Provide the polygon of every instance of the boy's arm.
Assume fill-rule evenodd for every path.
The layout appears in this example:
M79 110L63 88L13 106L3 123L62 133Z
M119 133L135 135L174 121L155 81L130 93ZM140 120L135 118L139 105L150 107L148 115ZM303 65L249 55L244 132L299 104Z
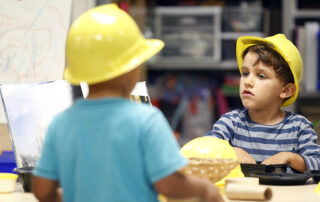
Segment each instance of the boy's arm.
M298 171L303 172L307 170L320 170L320 146L317 142L318 134L314 131L312 123L307 120L307 119L303 117L299 117L300 120L301 118L299 130L297 135L298 141L296 152L280 152L270 157L261 163L268 164L289 163L291 167Z
M229 114L225 114L221 116L220 119L215 122L212 128L205 136L210 136L226 140L228 141L233 138L233 128L234 130L233 122L230 117Z
M193 176L187 176L182 174L176 171L175 173L156 182L154 185L157 191L162 194L169 197L177 198L200 197L204 199L208 202L222 202L224 201L220 195L218 190L211 181Z
M233 147L234 150L238 158L238 161L241 163L247 163L256 164L256 162L246 151L241 148L237 147Z
M32 183L32 191L36 197L40 202L62 202L62 194L58 189L59 185L58 181L48 179L35 176L33 176Z

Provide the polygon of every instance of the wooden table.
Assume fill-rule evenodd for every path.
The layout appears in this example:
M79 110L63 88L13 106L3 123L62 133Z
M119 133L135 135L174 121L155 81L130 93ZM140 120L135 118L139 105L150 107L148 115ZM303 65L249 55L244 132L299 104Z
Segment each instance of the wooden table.
M38 201L32 193L27 193L17 192L13 192L15 193L7 194L0 194L0 202L38 202Z
M320 193L315 193L314 191L318 184L304 184L306 185L286 186L269 186L273 193L272 199L267 202L320 202ZM0 194L0 202L39 202L32 193L26 193L22 192L21 184L17 184L16 192L5 194ZM226 202L247 202L244 200L229 200L224 194L223 196ZM194 202L200 200L176 200L182 202ZM249 202L254 202L253 200Z
M33 193L27 193L23 192L23 189L21 183L17 183L16 186L15 191L12 193L0 193L0 202L38 202L38 201L34 195Z
M272 197L268 202L319 202L320 200L320 193L318 193L314 192L314 191L317 186L317 184L304 184L306 185L285 186L273 186L267 185L271 188L273 196ZM225 201L236 202L244 202L244 200L228 200L224 194L224 197Z

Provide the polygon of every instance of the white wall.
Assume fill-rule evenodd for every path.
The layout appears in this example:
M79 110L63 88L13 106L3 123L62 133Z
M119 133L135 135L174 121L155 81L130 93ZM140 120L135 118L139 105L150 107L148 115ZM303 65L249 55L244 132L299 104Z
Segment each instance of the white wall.
M71 13L71 17L70 22L73 22L76 18L89 9L94 7L96 3L96 0L73 0L72 2ZM4 114L1 113L0 120L0 150L10 150L12 149L11 145L10 138L7 126L5 116L4 118ZM0 109L4 108L3 107L1 101L0 104ZM0 112L3 112L3 110L0 110Z
M71 19L70 19L72 23L78 16L79 16L83 13L89 9L94 7L96 4L96 0L73 0L72 3Z

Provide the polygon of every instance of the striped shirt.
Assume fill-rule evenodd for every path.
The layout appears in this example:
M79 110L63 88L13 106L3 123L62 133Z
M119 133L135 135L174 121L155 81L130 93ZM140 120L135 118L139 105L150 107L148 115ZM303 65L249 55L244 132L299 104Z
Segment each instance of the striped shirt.
M247 109L242 110L236 109L221 116L221 118L213 125L213 129L206 134L209 136L213 136L219 138L228 140L232 147L240 147L250 154L257 162L261 162L265 159L279 152L291 152L296 153L302 156L306 164L308 170L320 170L320 145L317 144L317 135L313 128L313 124L304 117L300 115L287 112L285 118L280 123L273 125L264 125L253 122L249 117Z

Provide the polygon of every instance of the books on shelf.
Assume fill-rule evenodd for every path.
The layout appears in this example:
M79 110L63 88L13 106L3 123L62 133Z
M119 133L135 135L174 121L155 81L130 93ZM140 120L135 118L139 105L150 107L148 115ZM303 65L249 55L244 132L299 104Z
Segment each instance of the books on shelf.
M318 75L317 88L319 92L320 90L320 31L319 29L317 36L317 40L318 44L317 42L318 47L317 57L318 61L317 59L318 63Z
M306 22L304 26L297 26L296 31L296 36L295 41L296 45L300 52L303 60L304 66L303 78L300 84L301 88L308 92L314 92L320 90L320 74L319 51L319 35L320 27L318 22Z
M305 24L306 30L306 50L305 69L304 67L306 79L305 80L305 87L307 91L315 91L317 90L318 74L318 66L317 55L318 49L317 44L318 46L317 39L317 35L319 31L319 24L316 22L308 22Z

